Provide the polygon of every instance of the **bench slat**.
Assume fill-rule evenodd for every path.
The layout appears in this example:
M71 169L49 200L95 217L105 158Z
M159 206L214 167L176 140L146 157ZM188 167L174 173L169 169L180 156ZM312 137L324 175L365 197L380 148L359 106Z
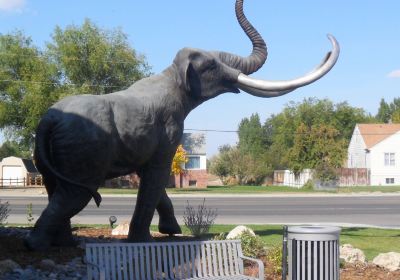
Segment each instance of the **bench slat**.
M217 251L218 265L218 271L220 276L224 276L224 269L222 261L222 252L221 252L223 248L222 249L222 244L216 244Z
M168 263L169 267L168 270L169 276L172 280L173 279L175 278L174 273L173 260L172 255L173 247L174 246L170 245L168 247Z
M191 276L191 268L192 262L190 258L189 251L189 246L184 246L183 251L184 249L184 256L185 272L183 276L186 278L192 277Z
M134 279L133 274L134 276L134 269L132 253L132 247L127 247L128 257L128 262L129 278L127 279Z
M193 245L195 246L196 264L197 267L196 268L195 275L193 276L198 277L202 277L202 270L201 253L201 247L198 243L197 245Z
M227 254L227 247L225 243L222 243L223 254L224 268L224 275L229 275L228 270Z
M136 279L140 279L140 274L139 276L140 271L138 251L139 251L139 247L132 247L133 252L134 256L135 266L135 277Z
M233 244L229 244L231 243L227 244L228 250L229 259L228 257L229 265L229 271L230 275L234 275L234 266L232 252L232 248Z
M234 270L234 274L240 274L241 272L239 268L239 264L238 255L237 246L236 244L232 244L233 250L233 254Z
M179 256L178 255L179 252L178 245L175 244L173 247L174 252L173 257L174 255L174 266L173 264L175 272L174 277L180 279L181 278L180 275L180 265L178 259Z

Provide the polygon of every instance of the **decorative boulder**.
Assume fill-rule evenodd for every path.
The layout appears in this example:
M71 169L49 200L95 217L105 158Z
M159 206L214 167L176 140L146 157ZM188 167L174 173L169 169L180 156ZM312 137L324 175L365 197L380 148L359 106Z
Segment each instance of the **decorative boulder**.
M56 265L55 261L54 261L50 259L44 259L40 261L39 267L43 270L48 271L52 271L56 269Z
M253 230L245 226L241 225L240 225L231 230L228 234L226 238L227 239L236 239L240 238L240 237L243 233L247 231L248 232L253 236L257 236L256 235Z
M9 272L11 272L16 269L20 269L21 268L19 264L10 259L5 259L7 260L0 261L0 276Z
M129 230L129 224L130 226L129 222L124 222L122 223L115 228L113 229L111 234L114 235L126 235L127 237Z
M350 244L345 244L341 246L340 247L340 258L344 260L347 263L365 263L366 261L366 257L363 251L359 249L355 248Z
M382 267L389 270L389 271L393 271L400 270L400 253L394 252L390 252L388 253L384 253L380 254L376 257L373 260L373 264L378 265L376 266Z

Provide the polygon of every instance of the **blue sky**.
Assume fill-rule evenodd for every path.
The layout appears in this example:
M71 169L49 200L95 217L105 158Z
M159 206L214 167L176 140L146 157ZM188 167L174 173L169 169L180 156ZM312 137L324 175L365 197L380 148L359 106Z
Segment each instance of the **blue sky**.
M300 102L307 97L328 98L336 102L348 101L350 105L363 108L368 112L376 115L381 97L391 101L400 94L400 1L396 0L340 0L332 1L310 0L288 1L247 0L244 7L246 15L267 42L269 53L268 59L263 68L252 76L259 78L270 79L289 79L304 74L315 67L331 47L326 37L327 32L333 34L340 43L341 53L338 63L330 73L312 85L297 90L285 96L271 99L262 99L242 93L237 95L227 93L197 107L186 120L185 127L195 129L236 130L240 120L259 112L262 122L273 113L279 113L289 101ZM40 0L0 0L0 33L4 34L16 30L22 30L31 37L36 45L43 46L51 40L51 35L56 25L63 27L73 24L80 25L87 17L103 29L120 27L129 37L129 42L139 52L145 55L154 73L158 73L170 65L177 51L186 46L210 50L222 50L246 56L251 52L251 45L235 20L234 0L210 0L194 1L172 0L168 1L142 0L115 0L111 1L89 0L48 1ZM208 132L207 137L207 150L210 155L216 153L219 146L226 143L233 144L237 141L236 133L222 133Z

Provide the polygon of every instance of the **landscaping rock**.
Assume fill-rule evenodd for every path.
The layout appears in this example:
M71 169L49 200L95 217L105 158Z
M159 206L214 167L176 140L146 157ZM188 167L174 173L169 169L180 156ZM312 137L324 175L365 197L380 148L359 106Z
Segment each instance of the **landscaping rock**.
M400 270L400 253L394 252L390 252L388 253L384 253L380 254L376 257L373 260L373 264L378 265L376 266L382 267L389 270L389 271L393 271Z
M252 236L256 236L256 235L253 230L245 226L241 225L240 225L231 230L228 234L226 238L227 239L235 239L240 238L240 237L244 232L248 231Z
M56 269L56 264L53 260L49 259L45 259L41 260L41 261L39 265L40 269L47 271L52 271Z
M19 264L14 261L10 259L5 259L7 260L0 261L0 275L1 275L5 274L14 270L20 269L21 268Z
M111 234L114 235L125 235L127 236L129 231L129 227L130 223L128 222L124 222L120 224L115 228L113 229Z
M366 257L363 251L359 249L355 248L350 244L345 244L341 246L340 247L340 258L344 260L347 263L366 263Z

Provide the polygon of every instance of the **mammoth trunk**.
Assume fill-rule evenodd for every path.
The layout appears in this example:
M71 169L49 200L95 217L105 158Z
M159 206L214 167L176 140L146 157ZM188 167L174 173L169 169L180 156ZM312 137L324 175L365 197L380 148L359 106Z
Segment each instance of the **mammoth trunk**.
M243 11L243 0L236 0L235 10L237 19L241 27L251 41L253 46L252 53L247 57L243 57L236 55L224 52L219 52L219 59L227 65L240 71L245 74L250 74L255 72L261 68L265 62L267 58L267 49L266 44L261 36L258 32L247 19Z

